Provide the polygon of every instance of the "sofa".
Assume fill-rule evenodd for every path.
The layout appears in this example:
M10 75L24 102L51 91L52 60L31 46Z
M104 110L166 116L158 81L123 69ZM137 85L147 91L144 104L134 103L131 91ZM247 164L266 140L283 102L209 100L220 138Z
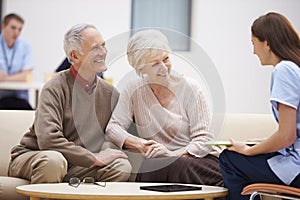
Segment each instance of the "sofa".
M30 183L26 180L18 178L8 177L7 173L10 156L10 149L19 142L22 136L31 125L34 119L34 111L16 111L0 110L0 119L1 123L0 128L0 149L1 147L0 156L0 200L15 200L28 199L20 195L15 192L15 187L21 185L28 184ZM277 128L277 124L271 114L247 114L243 113L241 114L226 114L224 122L220 133L216 138L220 140L225 140L229 138L234 138L240 140L245 140L251 138L261 138L266 137L274 132Z
M0 118L1 122L0 129L0 150L1 148L0 155L0 200L24 200L29 198L20 195L15 192L15 187L20 185L29 184L29 181L22 179L18 178L8 177L7 174L8 166L10 158L10 152L11 148L19 142L22 136L29 128L33 121L34 117L34 111L14 111L0 110Z

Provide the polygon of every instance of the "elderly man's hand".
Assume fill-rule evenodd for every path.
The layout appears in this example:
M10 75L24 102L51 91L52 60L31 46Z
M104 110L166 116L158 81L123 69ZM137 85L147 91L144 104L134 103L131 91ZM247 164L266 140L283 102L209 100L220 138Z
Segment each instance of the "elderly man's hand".
M96 154L96 158L97 158L94 164L94 166L98 166L102 167L109 164L115 160L115 159L120 158L128 158L128 156L123 152L119 150L115 149L108 148Z

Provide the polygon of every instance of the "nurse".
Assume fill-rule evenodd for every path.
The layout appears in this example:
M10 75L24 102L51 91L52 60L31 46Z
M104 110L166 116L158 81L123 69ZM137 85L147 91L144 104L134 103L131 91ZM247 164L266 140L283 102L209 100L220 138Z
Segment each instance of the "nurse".
M241 196L242 188L250 184L259 182L264 183L273 183L300 187L300 111L299 107L300 103L300 45L299 36L290 23L284 16L278 13L271 12L264 15L255 20L251 28L254 52L259 58L261 65L273 65L273 70L271 80L271 93L270 100L274 116L279 125L278 130L269 137L258 144L251 147L235 140L231 139L232 145L222 152L220 156L220 164L225 186L230 190L227 199L249 199L249 196Z

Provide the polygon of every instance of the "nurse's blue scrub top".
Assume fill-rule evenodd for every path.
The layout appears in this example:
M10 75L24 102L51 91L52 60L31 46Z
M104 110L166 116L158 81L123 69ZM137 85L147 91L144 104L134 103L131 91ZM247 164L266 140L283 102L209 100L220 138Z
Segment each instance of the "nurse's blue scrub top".
M279 150L280 155L273 157L268 160L268 164L273 171L285 184L289 185L300 172L300 68L294 63L290 61L283 60L275 66L272 73L271 86L271 95L270 99L274 116L278 123L278 103L284 104L296 109L297 113L296 127L297 131L297 138L292 146Z

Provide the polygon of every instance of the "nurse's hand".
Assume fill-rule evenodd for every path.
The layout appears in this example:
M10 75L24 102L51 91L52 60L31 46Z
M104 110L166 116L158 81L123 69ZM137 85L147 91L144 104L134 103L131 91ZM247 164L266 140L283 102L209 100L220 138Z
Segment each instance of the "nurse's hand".
M248 152L251 147L242 142L236 141L234 139L230 139L230 141L232 144L232 146L227 147L228 150L237 152L244 155L248 155Z

